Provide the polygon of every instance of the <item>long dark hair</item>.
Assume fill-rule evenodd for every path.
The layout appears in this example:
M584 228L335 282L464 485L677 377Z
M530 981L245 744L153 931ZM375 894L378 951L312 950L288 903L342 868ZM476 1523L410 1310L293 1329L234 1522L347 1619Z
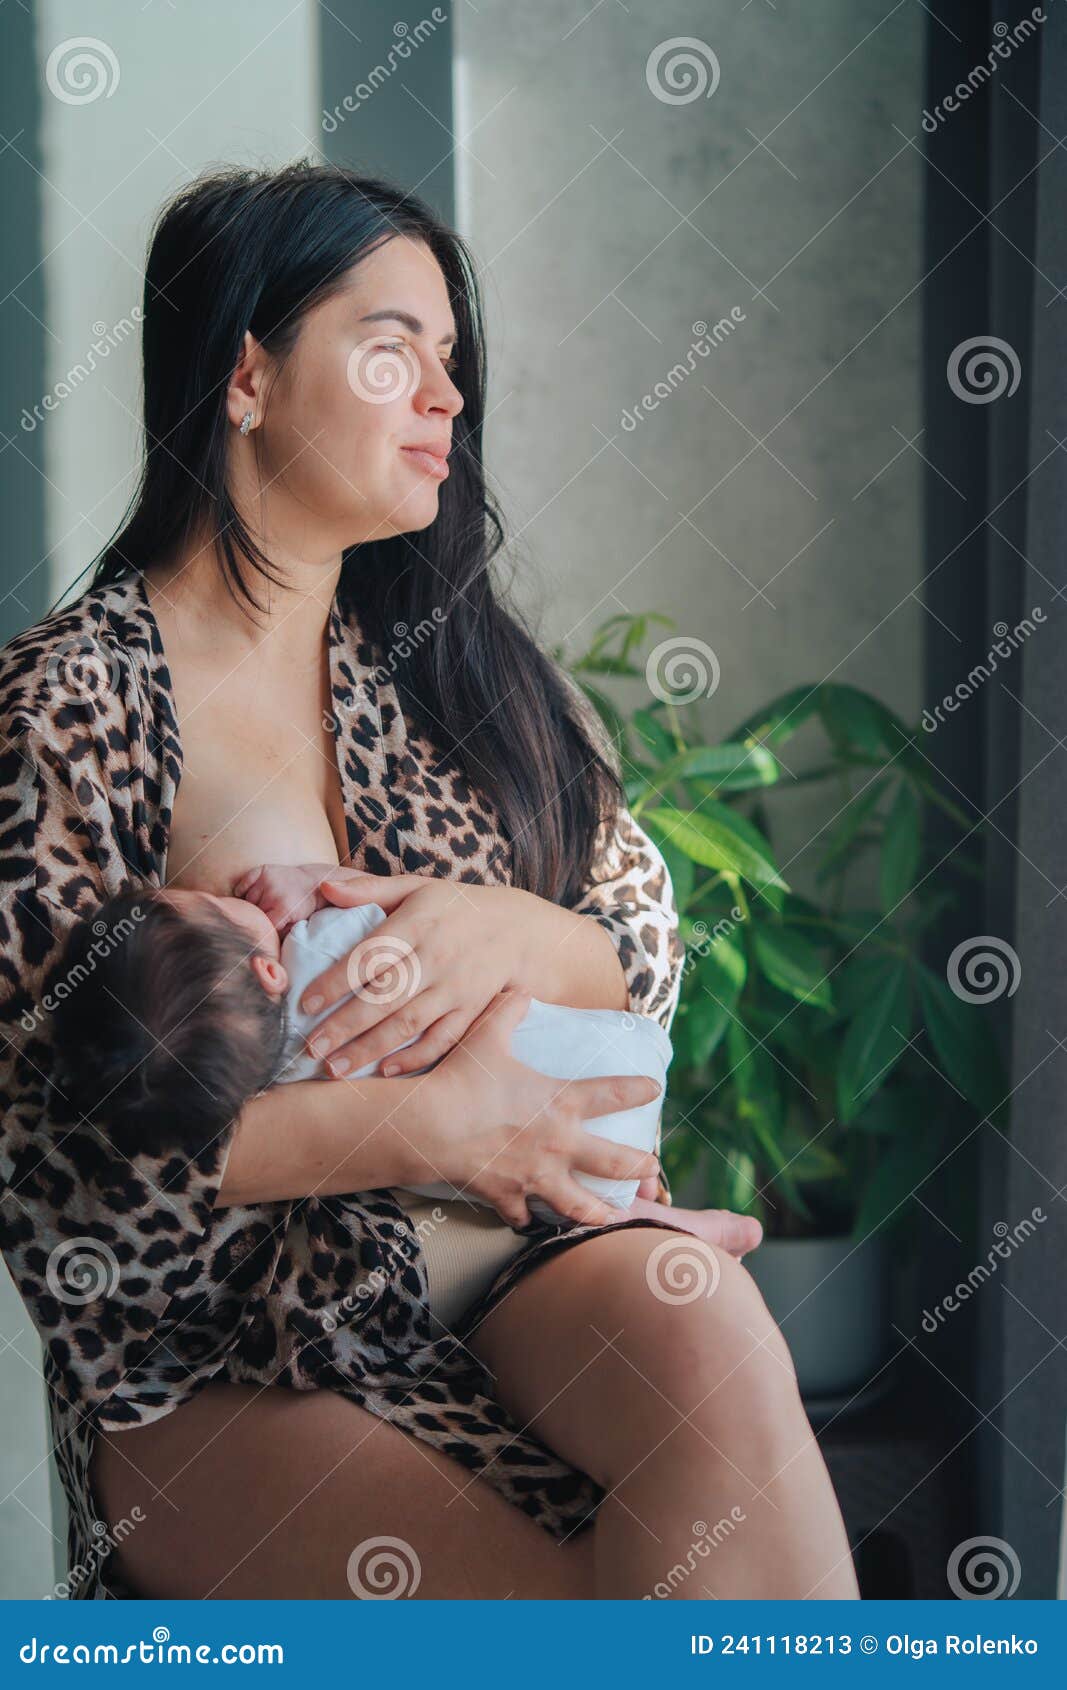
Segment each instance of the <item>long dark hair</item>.
M248 329L281 366L297 341L302 317L346 285L348 269L397 233L421 240L435 256L446 280L457 329L455 382L465 402L454 422L450 477L441 485L437 520L421 533L372 540L345 551L338 592L380 654L395 643L391 629L438 623L434 637L409 643L411 657L389 659L402 707L441 752L454 757L500 815L511 851L513 884L567 906L587 881L598 825L613 822L623 795L618 777L557 667L495 591L489 567L505 536L500 516L485 487L482 448L486 372L482 309L473 261L463 241L419 199L386 182L303 160L274 171L222 170L189 183L162 209L151 238L143 303L144 461L140 484L121 527L96 564L95 583L114 583L204 530L215 535L230 591L256 609L245 564L263 579L279 580L231 501L226 479L228 426L224 399Z

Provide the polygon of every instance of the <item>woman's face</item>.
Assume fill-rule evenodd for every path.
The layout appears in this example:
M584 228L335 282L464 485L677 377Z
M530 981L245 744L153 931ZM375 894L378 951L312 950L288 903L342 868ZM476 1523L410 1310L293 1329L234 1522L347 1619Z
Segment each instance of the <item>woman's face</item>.
M230 418L239 422L246 408L255 410L256 431L234 445L257 453L255 486L267 489L270 528L295 526L305 539L330 548L427 528L435 519L456 417L464 402L451 377L455 328L446 282L436 259L422 243L396 235L350 271L346 287L305 316L295 348L271 388L271 364L254 340L229 392Z

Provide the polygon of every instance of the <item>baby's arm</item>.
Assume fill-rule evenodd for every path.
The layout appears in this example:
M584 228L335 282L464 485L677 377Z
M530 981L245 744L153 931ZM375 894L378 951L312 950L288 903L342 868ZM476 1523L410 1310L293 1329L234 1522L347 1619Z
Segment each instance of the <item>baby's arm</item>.
M231 895L251 901L262 909L282 936L296 922L327 906L328 900L318 892L321 881L338 874L338 865L325 863L297 865L261 865L248 871L234 882Z

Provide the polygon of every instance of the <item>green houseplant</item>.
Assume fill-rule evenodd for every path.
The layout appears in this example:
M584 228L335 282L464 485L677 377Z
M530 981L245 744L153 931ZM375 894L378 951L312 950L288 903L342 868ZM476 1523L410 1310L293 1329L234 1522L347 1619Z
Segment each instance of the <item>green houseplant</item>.
M794 688L755 712L715 744L701 735L691 686L664 684L653 672L658 650L690 646L697 669L711 653L699 641L663 640L646 661L642 654L666 616L616 615L600 626L587 651L568 664L619 750L630 809L661 850L671 872L687 952L680 1003L672 1030L675 1052L664 1110L663 1156L669 1179L690 1201L757 1214L769 1239L841 1239L843 1257L876 1233L885 1237L912 1217L907 1199L946 1152L951 1089L987 1115L1007 1091L981 1006L965 1000L922 957L923 934L952 897L943 867L924 858L924 817L932 806L947 814L965 841L972 824L942 791L907 725L875 697L854 687L826 682ZM828 795L810 896L800 895L778 863L772 841L772 807L788 789L817 784ZM781 749L805 724L822 748L817 764L790 774ZM614 682L644 681L642 704L625 712L616 701ZM963 845L952 854L953 867L973 870ZM750 1258L754 1273L766 1244Z

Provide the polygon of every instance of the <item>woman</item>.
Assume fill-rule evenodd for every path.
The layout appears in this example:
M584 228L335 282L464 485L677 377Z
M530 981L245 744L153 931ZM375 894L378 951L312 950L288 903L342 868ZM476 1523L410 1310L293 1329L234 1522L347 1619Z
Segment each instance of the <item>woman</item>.
M617 1221L574 1177L642 1175L649 1193L658 1164L588 1135L582 1122L655 1095L645 1079L587 1080L563 1088L511 1059L508 1039L526 998L646 1012L670 1027L683 955L664 861L620 803L619 777L572 688L494 597L488 566L502 533L482 482L484 367L477 290L465 248L423 205L381 183L299 164L274 173L228 172L190 185L163 214L149 250L144 315L145 473L136 503L86 594L6 648L0 690L4 767L4 1252L43 1339L57 1456L72 1511L72 1595L281 1596L373 1595L380 1554L399 1556L408 1593L429 1597L642 1596L688 1548L698 1518L732 1520L731 1547L677 1595L855 1596L847 1540L781 1336L735 1256L759 1240L752 1222L712 1216L719 1245L697 1244L661 1221ZM419 988L388 1009L371 994L331 1018L333 1082L273 1087L193 1159L121 1156L49 1086L48 994L92 986L55 979L58 948L70 923L128 880L229 891L276 836L290 861L336 860L357 873L350 895L388 899L386 933L418 961ZM412 1237L394 1189L430 1178L470 1185L511 1225L509 1257L451 1334L435 1333L428 1308L427 1235ZM678 1295L662 1252L698 1250L712 1295ZM365 1064L413 1036L397 1075L345 1085L341 1063ZM525 1202L535 1191L577 1225L537 1228ZM100 1563L93 1522L111 1525L122 1544Z

